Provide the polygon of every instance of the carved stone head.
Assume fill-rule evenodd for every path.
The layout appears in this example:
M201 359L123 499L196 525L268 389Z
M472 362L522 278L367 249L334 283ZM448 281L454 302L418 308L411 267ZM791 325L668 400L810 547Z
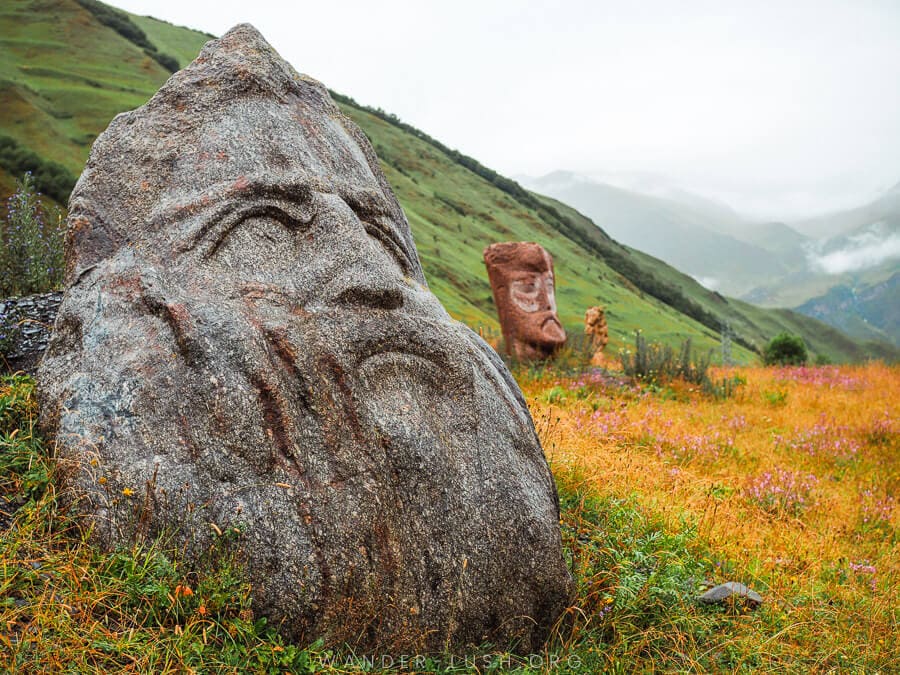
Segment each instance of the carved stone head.
M484 252L484 258L508 353L520 360L546 359L566 343L566 334L557 316L554 289L553 262L549 253L538 244L530 242L506 242L489 245Z
M65 489L104 546L167 533L195 560L228 527L241 529L240 548L252 583L254 608L291 637L432 650L490 640L535 650L565 606L571 583L561 552L555 487L522 395L495 353L469 329L451 319L427 286L406 219L365 136L333 103L323 85L293 71L252 27L243 25L207 45L193 63L173 76L144 107L118 116L97 140L70 202L67 286L51 343L39 371L42 417L70 471Z

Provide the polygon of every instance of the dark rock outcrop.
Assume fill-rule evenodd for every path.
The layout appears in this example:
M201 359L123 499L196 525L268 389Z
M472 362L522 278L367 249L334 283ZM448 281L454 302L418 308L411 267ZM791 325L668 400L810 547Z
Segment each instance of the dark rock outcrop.
M522 361L546 359L566 343L566 334L556 313L552 256L542 247L534 242L505 242L493 244L485 248L483 255L500 321L507 353Z
M55 292L28 296L0 299L0 368L12 372L22 371L33 375L40 359L49 342L51 329L62 298L62 292Z
M42 418L67 470L65 493L106 547L167 531L192 561L222 532L239 527L241 548L252 581L254 609L299 642L318 637L384 649L457 649L487 640L528 652L539 646L566 605L572 584L562 556L555 485L521 393L497 355L471 330L451 319L427 287L408 224L364 134L336 108L323 85L297 73L247 24L206 45L196 62L174 75L144 107L117 117L96 142L69 204L66 294L38 376Z

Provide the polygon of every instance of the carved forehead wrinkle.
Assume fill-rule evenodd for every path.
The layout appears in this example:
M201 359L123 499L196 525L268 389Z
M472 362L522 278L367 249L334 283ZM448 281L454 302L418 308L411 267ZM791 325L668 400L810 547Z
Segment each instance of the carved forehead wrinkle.
M508 266L498 266L497 272L505 277L514 277L521 274L547 274L551 273L551 268L550 261L542 256L538 255L529 255L513 262L508 263Z
M181 181L206 184L252 175L281 176L299 171L328 180L339 174L345 182L383 191L367 161L365 154L340 122L320 113L315 114L300 100L285 104L242 99L226 106L219 115L205 123L198 131L190 152L179 153L175 161L175 171ZM253 125L247 125L248 118L253 120Z

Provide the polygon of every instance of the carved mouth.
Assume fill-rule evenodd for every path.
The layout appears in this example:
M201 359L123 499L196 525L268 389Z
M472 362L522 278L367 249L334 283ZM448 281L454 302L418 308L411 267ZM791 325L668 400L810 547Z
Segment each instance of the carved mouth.
M566 337L565 332L560 323L555 317L551 315L544 320L541 325L541 332L545 339L554 342L560 342L564 341Z

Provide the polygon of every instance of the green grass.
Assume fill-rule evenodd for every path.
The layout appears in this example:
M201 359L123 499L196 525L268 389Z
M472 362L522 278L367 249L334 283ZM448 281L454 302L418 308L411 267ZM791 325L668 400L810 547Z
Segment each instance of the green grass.
M150 16L140 16L131 14L130 18L136 25L144 31L150 41L157 47L160 52L172 55L177 59L182 68L190 63L196 57L200 50L207 41L213 38L213 36L169 23Z

